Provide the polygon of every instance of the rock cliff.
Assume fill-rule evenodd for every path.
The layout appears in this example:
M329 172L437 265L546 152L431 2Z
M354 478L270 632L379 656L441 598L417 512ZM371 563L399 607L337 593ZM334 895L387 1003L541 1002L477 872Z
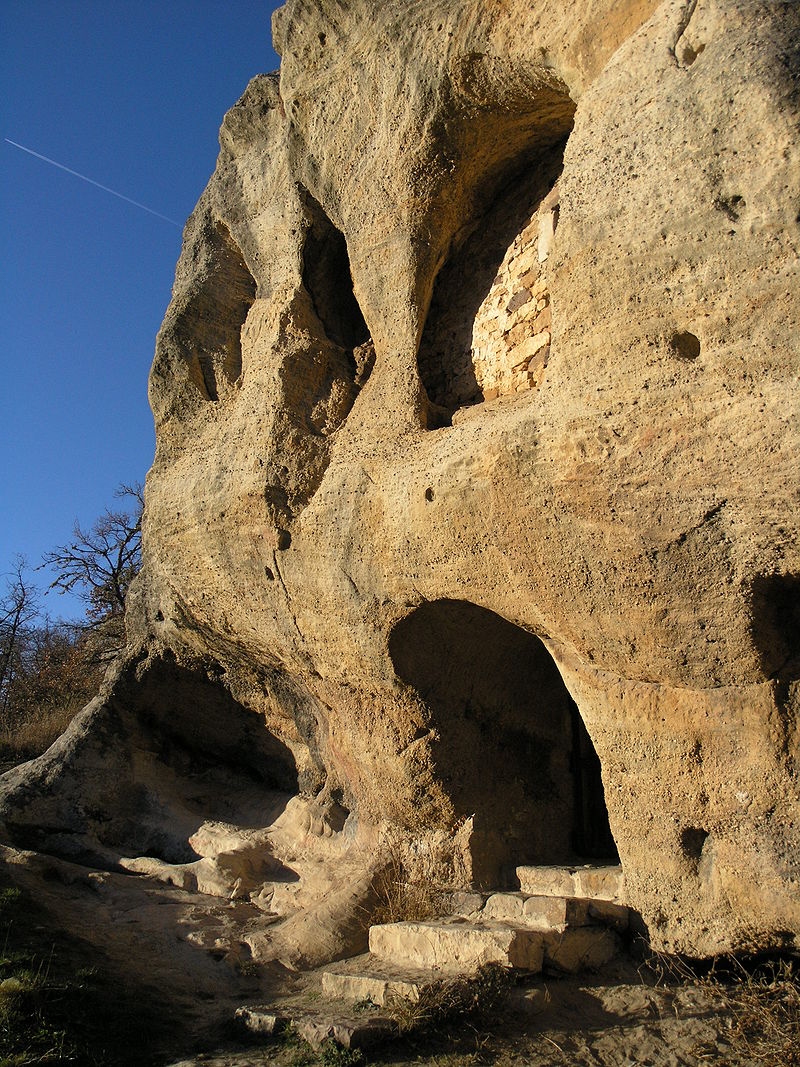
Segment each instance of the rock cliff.
M302 805L300 838L333 871L370 870L387 839L409 864L454 887L510 885L515 865L620 859L627 902L640 912L654 947L697 954L794 945L800 926L798 879L798 712L800 708L800 287L797 280L800 227L800 20L796 4L774 0L427 1L289 0L272 19L281 74L255 77L222 125L218 165L189 222L149 382L158 446L146 490L143 567L128 614L129 650L99 698L49 754L5 780L4 818L12 841L94 863L144 860L174 866L227 854L188 841L167 794L184 810L200 765L211 807L222 775L246 775ZM266 878L251 840L248 867L228 864L221 891L257 892ZM334 956L344 934L329 920L321 956Z

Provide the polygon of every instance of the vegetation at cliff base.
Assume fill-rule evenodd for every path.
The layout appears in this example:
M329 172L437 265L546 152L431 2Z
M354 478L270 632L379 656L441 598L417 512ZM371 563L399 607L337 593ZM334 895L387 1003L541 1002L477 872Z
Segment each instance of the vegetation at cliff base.
M141 563L141 518L143 503L142 487L138 484L120 487L116 495L129 506L107 509L88 530L76 522L70 540L46 553L39 567L31 568L23 556L18 556L0 584L0 768L40 754L55 740L98 689L106 667L125 644L124 612L127 593ZM77 593L86 606L85 616L77 622L54 620L43 610L42 593L35 581L35 573L47 566L54 577L49 590Z

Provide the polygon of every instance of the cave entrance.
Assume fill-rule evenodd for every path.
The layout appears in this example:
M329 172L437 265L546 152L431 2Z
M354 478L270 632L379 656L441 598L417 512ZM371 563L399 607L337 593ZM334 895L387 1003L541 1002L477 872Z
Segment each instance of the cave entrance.
M473 878L476 886L513 885L515 866L619 861L608 819L599 760L578 710L542 640L488 610L466 601L439 600L423 604L395 626L388 647L397 676L415 689L430 712L430 727L438 735L432 749L438 778L451 799L458 818L474 817L472 844Z

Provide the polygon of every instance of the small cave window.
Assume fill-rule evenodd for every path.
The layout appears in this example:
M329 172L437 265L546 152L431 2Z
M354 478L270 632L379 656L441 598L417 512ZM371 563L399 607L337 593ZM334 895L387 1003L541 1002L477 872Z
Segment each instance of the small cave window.
M302 196L307 226L303 251L303 288L313 341L305 351L297 351L281 371L288 406L297 420L314 437L328 437L345 421L359 392L370 376L375 358L374 348L367 325L355 296L345 237L334 225L314 198L304 189Z
M242 368L241 331L255 298L257 286L240 250L226 227L218 222L209 224L204 246L206 261L198 275L194 289L175 329L175 334L186 355L194 382L209 401L216 402L225 391L240 379Z
M462 243L454 249L437 277L418 353L418 369L431 405L429 428L450 424L454 411L502 396L533 391L543 383L550 354L552 319L548 262L553 248L559 213L558 182L566 139L539 155L535 163L508 183Z
M552 864L619 860L606 809L600 762L578 708L566 688L553 659L540 639L488 610L466 601L442 600L425 603L396 625L390 636L389 651L396 675L414 689L430 711L430 725L438 739L432 748L436 774L454 806L456 817L474 816L473 877L484 886L511 884L517 864Z
M323 325L328 338L337 345L352 351L370 340L369 330L355 296L346 241L342 232L337 229L314 198L305 191L304 202L310 221L305 240L303 259L303 282L311 298L316 313Z

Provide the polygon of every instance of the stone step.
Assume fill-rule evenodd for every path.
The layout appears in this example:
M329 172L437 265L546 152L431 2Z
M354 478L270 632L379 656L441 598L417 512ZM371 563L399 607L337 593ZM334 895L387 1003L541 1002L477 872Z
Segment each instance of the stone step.
M475 962L465 965L463 952L458 963L449 962L446 966L400 966L394 957L386 958L371 953L333 964L322 973L322 992L326 997L351 1003L368 1002L377 1007L385 1007L394 995L417 1002L422 991L438 982L475 969ZM539 966L530 966L539 959L537 950L535 959L527 958L526 971L537 972L543 967L552 972L567 973L600 969L620 952L620 942L614 930L601 926L582 926L573 928L536 931L536 942L541 945L542 956ZM401 926L407 929L392 932L403 938L402 951L408 952L409 926L429 926L433 924L391 924L394 928ZM448 929L451 937L455 936L454 930L463 931L465 926L451 924ZM389 934L385 930L375 938L388 940ZM508 952L506 960L493 960L510 966ZM448 947L452 959L454 945L451 941ZM428 946L430 934L427 929L424 935ZM415 955L419 953L419 946L414 946ZM395 940L391 943L397 948L399 943ZM443 958L439 945L439 959Z
M238 1025L253 1034L263 1036L276 1034L291 1026L295 1033L315 1048L319 1048L330 1039L347 1049L370 1049L397 1035L398 1030L397 1023L392 1019L378 1014L358 1015L346 1010L340 1012L293 1006L279 1012L268 1006L243 1006L236 1010L235 1019Z
M276 1011L269 1005L246 1005L235 1009L235 1023L240 1027L254 1034L265 1035L273 1035L278 1033L288 1025L290 1020L285 1014Z
M619 903L624 903L624 880L621 866L518 866L516 871L522 893L534 896L549 896L578 898Z
M488 962L536 973L541 969L544 949L544 932L528 927L496 922L475 922L453 917L446 919L397 923L373 926L369 933L369 949L374 957L405 967L439 968L453 972L469 973Z
M545 930L596 925L605 925L620 931L626 930L629 922L629 909L623 905L604 900L559 896L529 895L521 892L515 893L495 893L489 897L480 912L480 917L498 921L509 922Z
M422 990L445 978L452 976L452 972L434 968L413 968L396 966L389 961L366 954L330 965L322 974L322 991L327 997L354 1002L369 1002L382 1008L393 996L405 998L416 1003Z
M331 1040L347 1049L370 1049L398 1036L398 1026L395 1020L387 1017L342 1017L321 1012L306 1012L294 1016L292 1022L295 1032L315 1049L319 1049L327 1041Z
M618 955L621 949L620 939L612 929L600 926L585 926L559 931L543 932L544 964L546 970L572 974L584 970L597 971Z

